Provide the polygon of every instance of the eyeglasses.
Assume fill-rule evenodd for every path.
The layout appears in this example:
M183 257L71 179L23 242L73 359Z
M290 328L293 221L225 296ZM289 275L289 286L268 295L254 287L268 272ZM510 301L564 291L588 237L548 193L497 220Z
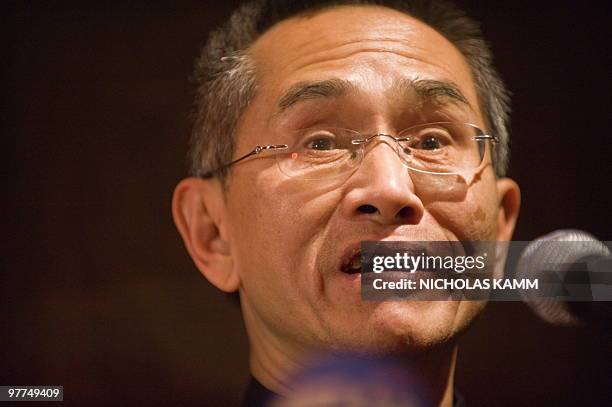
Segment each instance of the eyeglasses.
M489 145L497 143L497 137L485 134L480 128L470 123L450 122L436 122L413 126L402 131L396 136L381 133L370 135L365 135L353 130L333 127L318 127L303 129L291 134L293 143L258 146L248 153L214 170L199 174L203 178L211 178L218 172L250 157L264 153L274 153L279 170L288 177L313 180L331 178L349 174L357 169L363 160L368 143L377 139L390 140L403 164L409 169L420 173L442 175L462 174L479 168L490 150Z

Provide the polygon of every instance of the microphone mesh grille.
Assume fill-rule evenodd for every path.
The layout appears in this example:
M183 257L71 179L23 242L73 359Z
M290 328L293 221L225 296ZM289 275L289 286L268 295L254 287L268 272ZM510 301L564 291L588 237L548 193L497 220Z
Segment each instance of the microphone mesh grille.
M542 270L553 271L557 273L562 280L570 265L588 256L607 256L611 253L604 244L588 233L578 230L568 229L553 232L531 242L522 253L517 264L517 278L536 278L540 275ZM536 314L546 321L556 325L576 325L580 322L572 313L566 301L548 298L531 298L528 291L523 291L522 295ZM570 245L566 244L555 244L552 242L574 242Z

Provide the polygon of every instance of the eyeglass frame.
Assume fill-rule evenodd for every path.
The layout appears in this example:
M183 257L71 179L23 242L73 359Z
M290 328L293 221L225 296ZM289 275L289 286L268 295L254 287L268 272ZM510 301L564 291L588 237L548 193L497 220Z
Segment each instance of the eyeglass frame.
M259 145L255 146L250 152L224 165L197 175L199 178L206 179L213 178L215 174L236 164L250 157L264 152L289 149L289 144L272 144L263 146ZM425 126L429 124L457 124L468 125L476 129L480 130L483 134L473 136L473 140L478 140L489 141L496 145L500 140L496 135L485 134L483 130L478 126L474 124L465 122L450 122L433 122L409 127L397 133L399 134L416 126ZM410 140L406 137L396 137L392 135L384 133L378 133L370 135L360 133L354 130L346 129L357 133L364 138L351 140L351 144L358 144L365 145L371 140L377 137L388 137L392 139L397 143ZM457 173L439 173L413 169L412 170L438 175L451 175Z

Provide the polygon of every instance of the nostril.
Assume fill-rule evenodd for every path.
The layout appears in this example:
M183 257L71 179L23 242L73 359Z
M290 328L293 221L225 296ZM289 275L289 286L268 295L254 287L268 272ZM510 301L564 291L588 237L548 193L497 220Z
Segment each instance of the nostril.
M407 206L405 206L398 212L396 216L400 219L406 219L412 216L413 212L413 210L411 207Z
M358 211L362 213L369 214L376 213L378 210L375 206L367 204L366 204L358 207Z

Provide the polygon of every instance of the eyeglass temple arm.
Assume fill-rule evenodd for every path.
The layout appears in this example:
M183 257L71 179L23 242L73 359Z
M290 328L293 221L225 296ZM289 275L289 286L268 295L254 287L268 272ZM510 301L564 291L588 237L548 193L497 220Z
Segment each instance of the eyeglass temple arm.
M227 164L221 166L215 169L199 174L198 177L204 179L208 179L213 177L217 173L223 169L227 168L251 156L256 155L268 150L279 149L287 149L289 145L283 144L279 144L277 145L257 146L252 150L248 153L234 160Z
M480 135L474 136L474 139L477 140L490 140L496 143L498 142L498 137L494 135L491 135L484 134Z

